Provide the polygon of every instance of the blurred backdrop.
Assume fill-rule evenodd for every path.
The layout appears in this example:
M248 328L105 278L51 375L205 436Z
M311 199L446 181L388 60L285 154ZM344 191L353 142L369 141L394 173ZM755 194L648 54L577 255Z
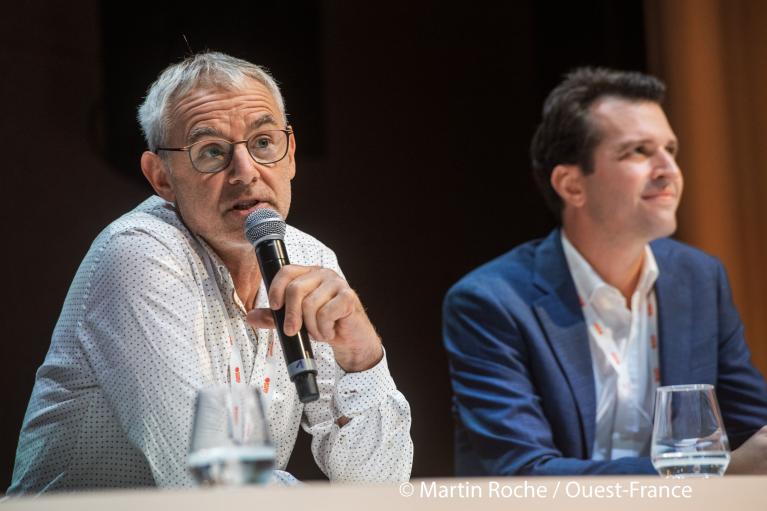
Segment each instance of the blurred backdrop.
M137 164L144 147L134 113L148 85L164 67L193 51L216 49L269 67L282 85L291 122L296 131L298 167L290 223L318 237L336 251L347 278L360 295L386 344L391 372L413 408L414 477L452 475L452 424L447 363L441 344L441 300L448 287L467 271L528 239L544 236L555 224L533 186L527 151L544 97L566 71L580 65L599 65L653 72L669 83L667 110L681 142L680 162L687 182L678 237L721 257L727 265L757 366L767 372L767 300L762 290L767 281L767 203L767 165L761 156L767 124L767 66L766 3L755 0L596 0L572 2L520 0L513 2L374 1L225 2L220 3L79 0L75 2L13 2L0 17L0 81L2 161L2 329L0 351L0 494L10 481L17 437L37 368L42 361L70 281L95 235L113 219L137 205L150 193ZM307 439L302 437L288 468L301 478L322 477L311 461ZM403 246L420 255L412 260L402 258Z

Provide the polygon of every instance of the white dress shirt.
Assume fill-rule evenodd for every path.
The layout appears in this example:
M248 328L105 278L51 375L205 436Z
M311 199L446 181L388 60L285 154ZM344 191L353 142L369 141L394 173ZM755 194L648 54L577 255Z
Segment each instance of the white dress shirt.
M565 255L582 307L589 335L596 394L596 431L592 460L611 460L623 457L649 456L655 391L659 383L658 358L657 309L654 287L658 274L658 268L649 244L645 249L644 261L637 287L631 297L631 308L626 308L626 300L620 291L603 280L570 242L562 230L562 242Z
M385 358L370 370L347 374L336 364L330 344L311 342L318 366L319 401L301 405L286 369L279 342L274 342L271 355L267 348L276 331L250 328L229 272L215 253L186 229L171 204L153 196L132 211L115 221L96 238L78 271L68 293L45 360L38 372L19 440L12 482L7 494L102 487L159 486L191 486L192 479L186 467L196 390L207 385L226 382L231 350L228 340L230 329L242 356L244 380L250 385L269 388L268 420L276 451L276 469L286 468L300 425L313 436L312 451L319 467L333 481L403 481L409 479L413 450L409 432L411 420L409 405L391 379ZM313 238L288 225L285 240L293 264L324 266L342 274L332 251ZM267 307L267 295L263 283L257 297L258 307ZM341 428L335 422L342 415L351 420ZM278 362L269 366L270 355Z

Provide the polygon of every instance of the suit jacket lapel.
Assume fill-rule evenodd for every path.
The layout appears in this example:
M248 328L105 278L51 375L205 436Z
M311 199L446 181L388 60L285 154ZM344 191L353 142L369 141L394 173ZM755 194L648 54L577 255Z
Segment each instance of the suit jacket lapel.
M689 292L691 288L686 272L675 271L673 257L667 246L660 245L653 243L651 245L659 270L659 275L655 285L658 310L659 356L661 379L661 385L673 385L689 383L690 379L690 348L691 344L690 337L693 331L692 318L692 298Z
M580 420L583 442L582 450L584 458L590 458L594 441L596 409L595 400L595 388L588 334L575 286L569 271L561 244L560 232L557 228L541 243L536 252L534 283L544 293L534 304L534 310L545 333L549 344L557 359L576 403Z

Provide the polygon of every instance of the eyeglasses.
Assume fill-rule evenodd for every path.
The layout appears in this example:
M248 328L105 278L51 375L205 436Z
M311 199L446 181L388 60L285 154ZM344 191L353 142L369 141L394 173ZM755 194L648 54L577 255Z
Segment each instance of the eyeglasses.
M293 132L291 128L281 130L269 130L258 132L246 140L231 142L221 139L204 139L184 147L174 148L158 147L156 151L171 151L188 152L193 168L202 173L215 173L226 169L232 160L235 144L245 144L251 157L259 164L268 164L275 163L281 160L287 155L289 144L289 137Z

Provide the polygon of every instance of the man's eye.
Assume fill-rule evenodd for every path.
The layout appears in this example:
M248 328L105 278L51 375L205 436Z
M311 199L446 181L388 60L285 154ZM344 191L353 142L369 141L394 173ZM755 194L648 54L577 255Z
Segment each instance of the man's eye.
M272 142L270 137L266 136L261 136L263 137L257 137L253 142L253 147L256 149L264 149L268 148L271 144Z
M640 154L644 156L648 156L651 152L649 148L645 146L637 146L634 150L635 153Z
M203 158L220 159L226 156L226 149L220 144L207 144L201 148L199 154Z

